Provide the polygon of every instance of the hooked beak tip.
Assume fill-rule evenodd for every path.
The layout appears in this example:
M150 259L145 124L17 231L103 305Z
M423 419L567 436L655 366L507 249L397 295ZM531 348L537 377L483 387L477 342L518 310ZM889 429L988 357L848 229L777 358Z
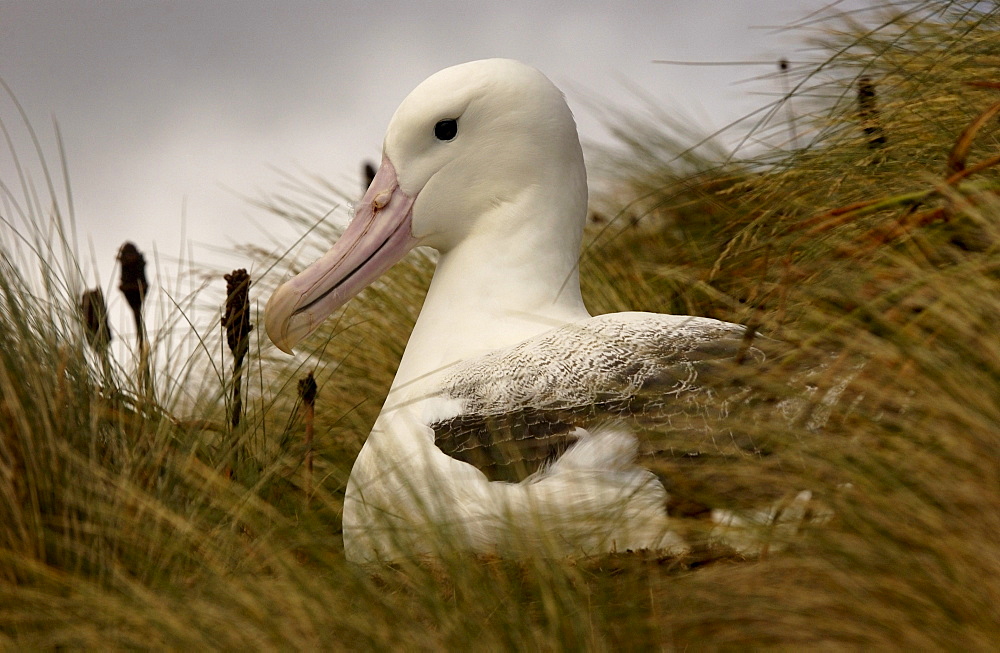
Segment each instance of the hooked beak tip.
M292 348L299 342L291 334L291 323L295 316L294 311L297 298L284 284L277 289L268 302L265 312L265 330L270 340L278 349L287 354L293 354Z
M286 354L290 355L294 354L293 348L280 341L276 341L272 339L273 344L281 351Z

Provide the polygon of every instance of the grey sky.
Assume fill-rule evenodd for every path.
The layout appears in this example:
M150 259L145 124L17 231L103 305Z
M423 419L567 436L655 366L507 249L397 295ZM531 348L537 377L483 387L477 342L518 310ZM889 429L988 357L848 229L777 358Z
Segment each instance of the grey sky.
M278 170L318 173L350 193L358 189L360 161L378 158L384 128L399 101L426 76L447 65L490 56L515 57L539 67L566 91L586 140L603 140L600 124L585 100L628 106L637 104L627 87L630 83L664 106L695 117L706 130L717 128L768 101L751 92L776 88L733 83L770 70L741 67L679 67L653 64L652 60L776 60L783 55L792 58L800 40L758 26L781 26L829 3L825 0L693 0L564 2L558 10L538 0L472 3L343 1L327 2L56 0L0 0L0 75L11 87L41 134L46 154L57 157L50 117L58 119L66 149L81 240L93 240L103 286L108 287L115 250L125 238L171 259L179 250L183 214L196 259L210 260L217 255L202 244L218 246L262 240L250 218L265 223L270 219L228 189L254 197L279 187ZM29 152L10 101L0 99L0 117L14 133L23 157ZM0 172L10 185L12 170L7 151L0 153ZM92 269L88 284L98 281Z

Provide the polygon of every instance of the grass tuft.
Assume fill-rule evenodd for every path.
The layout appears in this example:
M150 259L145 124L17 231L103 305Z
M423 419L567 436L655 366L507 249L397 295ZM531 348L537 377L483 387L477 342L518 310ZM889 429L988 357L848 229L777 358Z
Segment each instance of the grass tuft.
M752 325L755 332L783 339L805 359L834 355L815 385L826 390L850 372L844 400L828 405L817 392L800 419L824 421L820 432L737 413L753 438L781 453L779 466L762 462L709 471L733 489L764 482L812 491L832 517L787 539L784 549L751 560L713 548L673 558L642 551L573 559L534 556L515 561L462 555L410 560L375 570L352 567L343 558L339 520L350 467L382 404L429 280L434 261L417 251L310 338L305 359L275 359L256 331L246 331L246 387L237 461L231 451L219 307L203 321L192 297L166 306L176 323L191 325L197 348L156 370L155 393L126 382L135 361L102 363L87 347L102 331L80 325L81 276L61 204L38 196L57 192L52 176L38 189L24 177L2 186L5 231L0 251L0 646L15 648L339 649L346 648L821 648L992 650L998 637L1000 474L996 453L1000 398L1000 130L996 129L1000 12L988 3L915 2L804 23L816 61L784 70L797 111L785 113L783 96L759 116L743 158L732 158L711 140L653 124L621 130L622 147L606 169L581 267L585 296L593 312L640 310L705 315ZM311 234L273 269L295 268L336 237L324 213L341 198L322 181L291 181L283 194L264 203ZM277 284L276 273L264 270L249 289L251 308ZM319 399L296 386L306 372L312 373ZM101 324L95 294L84 322ZM795 121L793 144L784 115Z

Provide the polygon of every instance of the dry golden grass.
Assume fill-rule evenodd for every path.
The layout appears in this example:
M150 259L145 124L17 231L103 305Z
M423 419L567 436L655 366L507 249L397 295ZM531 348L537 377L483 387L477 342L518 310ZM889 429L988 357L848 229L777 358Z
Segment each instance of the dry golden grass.
M918 4L874 31L845 19L825 23L822 65L799 70L801 105L813 103L797 127L811 145L795 152L769 150L754 162L691 161L679 172L668 148L623 171L599 206L612 221L594 229L582 263L585 296L595 312L633 309L706 315L746 323L796 345L804 358L831 351L867 362L819 435L767 421L760 431L796 454L777 472L789 488L811 488L835 514L829 524L805 529L782 551L749 561L716 549L668 559L644 552L568 560L539 557L515 561L461 555L365 571L344 562L338 518L349 469L385 397L433 264L414 255L307 342L313 355L305 364L260 357L260 328L252 331L243 421L235 430L225 424L225 400L232 388L195 361L177 378L158 378L156 399L127 384L131 363L108 374L87 351L76 309L79 300L72 255L34 239L38 257L4 247L0 299L0 648L327 649L609 649L613 648L991 650L1000 635L996 607L1000 602L1000 467L997 448L1000 431L1000 182L995 165L975 168L1000 153L996 116L979 119L1000 101L996 72L1000 54L1000 15L991 7L966 11L963 3ZM296 381L312 369L317 379L315 471L306 481ZM874 80L883 143L874 145L856 108L856 79L863 74ZM274 202L280 211L311 225L321 202ZM221 353L216 317L198 357ZM234 439L245 445L246 459L229 456ZM250 289L266 295L271 276ZM315 233L316 248L334 236Z

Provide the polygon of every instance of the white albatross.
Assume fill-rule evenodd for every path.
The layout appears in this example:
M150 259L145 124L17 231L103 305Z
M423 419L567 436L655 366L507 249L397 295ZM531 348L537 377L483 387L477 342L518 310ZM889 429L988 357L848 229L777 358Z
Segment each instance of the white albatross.
M380 168L344 234L323 257L277 289L266 306L266 333L286 353L336 310L416 246L429 246L441 253L433 279L383 408L354 466L347 488L343 519L346 556L354 562L382 561L449 548L505 554L533 547L564 554L650 549L680 551L687 545L671 528L666 490L658 477L636 462L641 442L623 423L600 421L598 415L629 413L634 398L657 387L660 409L680 433L712 412L717 393L700 387L698 376L720 361L763 354L746 343L744 327L707 318L630 312L591 317L581 297L577 268L588 202L586 172L575 122L561 92L538 70L513 60L491 59L454 66L429 77L405 98L388 125Z

